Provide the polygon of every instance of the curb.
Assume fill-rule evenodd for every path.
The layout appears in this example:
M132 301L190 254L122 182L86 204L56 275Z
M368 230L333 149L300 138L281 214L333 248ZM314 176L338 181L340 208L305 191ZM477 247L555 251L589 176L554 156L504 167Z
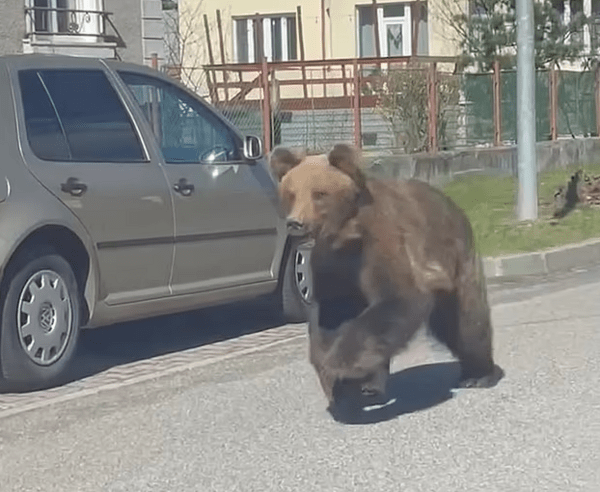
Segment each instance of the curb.
M600 239L595 239L542 251L519 254L514 254L496 257L487 257L483 259L485 277L489 279L496 279L530 275L543 275L558 272L568 271L580 267L588 266L595 263L600 263Z

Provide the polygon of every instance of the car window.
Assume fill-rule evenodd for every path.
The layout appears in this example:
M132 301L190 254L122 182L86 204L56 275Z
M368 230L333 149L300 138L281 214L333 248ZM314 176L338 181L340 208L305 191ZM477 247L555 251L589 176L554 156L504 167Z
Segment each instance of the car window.
M215 163L241 160L241 141L209 108L176 86L155 78L134 73L118 71L119 74L130 89L151 125L160 144L166 163Z
M19 72L19 80L25 114L26 130L31 149L40 159L88 162L137 162L146 160L141 144L130 118L116 92L101 70L27 70Z
M50 100L37 73L33 71L20 71L19 77L26 127L27 138L31 149L38 158L46 160L71 160L71 153L63 130Z

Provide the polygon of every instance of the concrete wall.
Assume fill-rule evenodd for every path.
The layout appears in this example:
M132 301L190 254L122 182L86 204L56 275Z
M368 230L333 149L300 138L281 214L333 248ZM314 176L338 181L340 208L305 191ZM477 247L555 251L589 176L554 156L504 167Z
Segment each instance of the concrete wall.
M163 45L164 51L164 63L171 65L178 65L181 61L180 57L181 49L180 35L179 37L178 32L179 14L177 9L171 10L162 10L162 19L164 34L164 41Z
M117 49L119 56L124 61L142 64L143 60L142 37L142 2L145 0L104 0L104 9L109 12L113 13L111 19L125 43L126 47Z
M162 6L161 0L142 0L141 20L142 22L142 48L144 64L150 66L153 53L157 54L159 67L165 63L165 48L164 44L165 28L165 21L163 17Z
M0 3L0 55L11 54L18 54L23 52L23 38L25 30L24 9L24 4L22 0L2 0Z
M407 178L418 178L434 184L442 184L466 174L508 174L517 175L517 146L497 148L472 149L450 152L441 152L435 155L422 154L404 155L383 155L373 152L364 154L365 164L373 175ZM557 169L564 169L571 166L583 166L600 162L600 137L559 140L554 142L538 142L537 147L537 159L538 171Z

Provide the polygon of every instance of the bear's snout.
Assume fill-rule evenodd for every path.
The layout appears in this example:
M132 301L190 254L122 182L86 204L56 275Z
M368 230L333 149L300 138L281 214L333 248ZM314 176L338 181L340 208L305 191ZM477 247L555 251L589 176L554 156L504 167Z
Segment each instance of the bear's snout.
M286 224L288 232L292 235L305 235L307 231L304 225L301 221L294 217L288 217Z

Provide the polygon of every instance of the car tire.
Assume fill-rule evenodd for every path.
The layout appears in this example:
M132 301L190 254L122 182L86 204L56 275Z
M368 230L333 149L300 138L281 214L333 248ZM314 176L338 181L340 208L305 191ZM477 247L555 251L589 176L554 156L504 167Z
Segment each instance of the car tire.
M284 316L288 322L294 323L305 322L307 319L307 309L309 306L312 293L312 284L310 272L310 246L306 243L295 241L290 244L289 253L286 259L282 281L281 294L282 307Z
M63 257L45 248L30 250L16 259L8 266L1 290L0 363L0 387L13 391L41 389L60 383L75 354L79 333L81 314L80 290L73 269Z

